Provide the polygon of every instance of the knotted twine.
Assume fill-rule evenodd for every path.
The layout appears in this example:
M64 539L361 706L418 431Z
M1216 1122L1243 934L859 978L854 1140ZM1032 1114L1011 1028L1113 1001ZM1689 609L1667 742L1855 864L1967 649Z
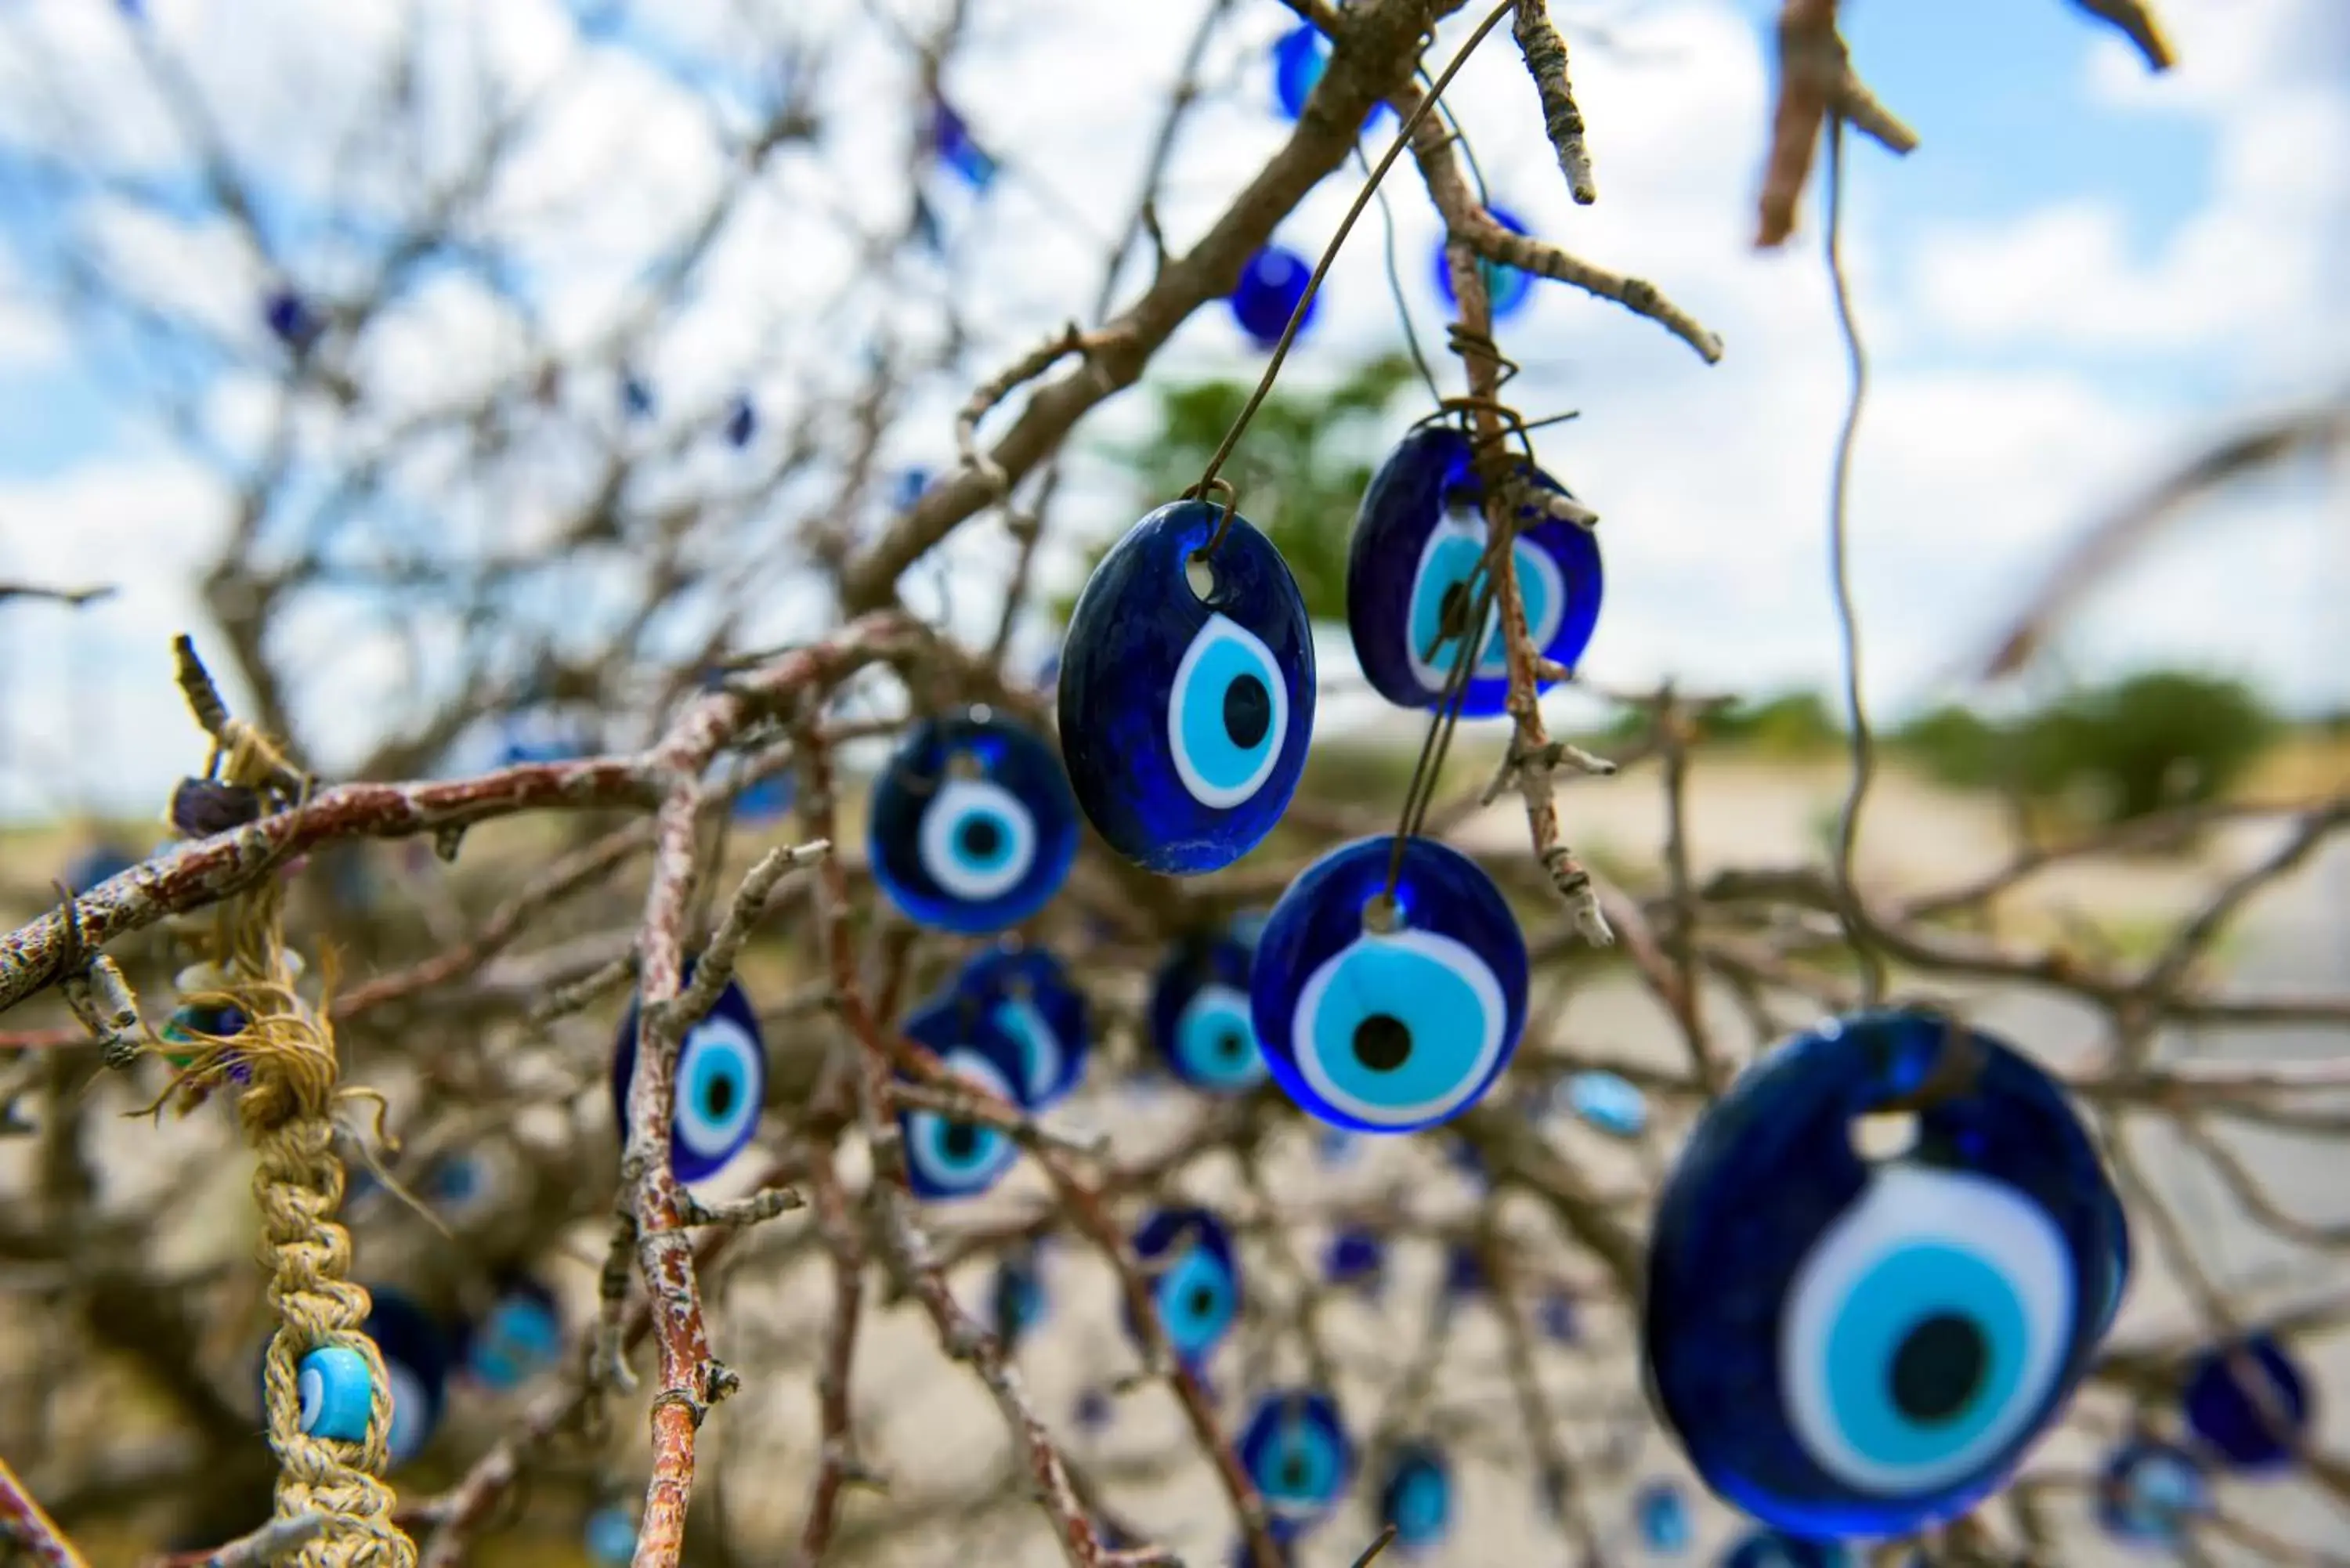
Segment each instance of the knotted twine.
M316 1514L326 1527L285 1561L300 1568L414 1568L416 1547L393 1522L393 1492L381 1481L392 1415L391 1389L379 1350L359 1329L371 1308L368 1291L348 1280L352 1253L348 1233L337 1220L346 1174L333 1145L339 1065L324 1001L313 1011L296 992L301 961L283 943L284 878L273 868L244 891L215 907L208 936L209 960L188 977L187 1002L200 1008L234 1007L245 1021L235 1036L209 1038L178 1079L184 1095L242 1078L236 1114L258 1159L254 1189L263 1222L262 1256L271 1276L266 1293L279 1323L265 1353L264 1380L271 1443L281 1462L274 1505L277 1521ZM364 1441L348 1442L302 1432L299 1365L313 1350L345 1347L363 1358L370 1377L370 1411ZM227 783L260 790L292 772L270 742L244 722L230 719L219 730Z

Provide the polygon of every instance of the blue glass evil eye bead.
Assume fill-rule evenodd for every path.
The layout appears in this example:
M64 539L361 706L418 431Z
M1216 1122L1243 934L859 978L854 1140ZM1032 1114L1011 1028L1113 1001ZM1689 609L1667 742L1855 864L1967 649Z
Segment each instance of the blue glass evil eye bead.
M1377 1288L1385 1267L1385 1245L1374 1232L1361 1230L1340 1231L1333 1239L1325 1258L1324 1271L1326 1279L1333 1285Z
M1839 1542L1794 1535L1768 1528L1750 1532L1736 1542L1721 1559L1721 1568L1848 1568L1852 1556Z
M1313 266L1304 256L1281 245L1268 245L1251 255L1228 301L1238 324L1258 348L1270 350L1280 343L1312 279ZM1319 294L1308 300L1296 334L1301 338L1312 324L1319 305Z
M766 1060L757 1015L738 983L730 980L707 1014L691 1025L680 1049L675 1078L675 1105L671 1134L671 1166L679 1180L696 1183L716 1174L751 1143L758 1126L766 1090ZM625 1142L629 1087L636 1058L640 1012L639 1000L633 997L621 1026L613 1076L616 1118ZM694 963L690 959L683 967L683 981L691 981Z
M1015 1346L1045 1316L1047 1304L1039 1262L1033 1251L1009 1255L999 1263L991 1282L990 1311L995 1333L1007 1347Z
M364 1442L371 1412L372 1379L368 1361L362 1354L344 1346L329 1345L310 1351L298 1364L299 1430L315 1438L347 1442Z
M2117 1447L2102 1465L2095 1497L2095 1516L2102 1530L2120 1542L2175 1550L2196 1518L2209 1512L2212 1503L2210 1481L2193 1454L2174 1445L2143 1438L2131 1439Z
M1332 1513L1351 1485L1356 1459L1354 1446L1333 1399L1319 1391L1293 1390L1271 1393L1259 1403L1238 1440L1237 1457L1264 1501L1270 1531L1277 1540L1295 1540Z
M1151 1298L1170 1346L1185 1366L1201 1366L1236 1322L1242 1299L1237 1260L1227 1228L1211 1213L1200 1208L1159 1210L1145 1220L1133 1238L1133 1248L1150 1282ZM1129 1314L1128 1331L1139 1340Z
M870 862L877 883L900 910L918 923L968 935L993 934L1034 917L1059 892L1074 860L1079 835L1075 805L1060 761L1043 740L983 706L917 722L875 783L869 815Z
M1645 1096L1639 1088L1617 1074L1596 1070L1574 1074L1561 1085L1565 1102L1581 1120L1598 1130L1623 1137L1637 1137L1647 1127L1648 1113Z
M1303 24L1285 34L1274 47L1273 58L1276 103L1284 119L1295 121L1301 118L1305 103L1326 70L1330 47L1316 27Z
M1350 542L1347 582L1349 633L1367 680L1388 701L1404 708L1430 709L1440 704L1462 654L1461 629L1486 588L1482 565L1489 538L1482 484L1474 472L1471 439L1456 426L1431 424L1407 436L1386 459L1364 493ZM1544 657L1570 670L1580 660L1594 633L1603 595L1603 571L1596 533L1526 504L1516 519L1512 557L1531 642ZM1506 653L1497 611L1490 603L1478 637L1478 663L1468 678L1458 711L1465 717L1486 717L1503 711L1508 687ZM1565 488L1542 471L1523 464L1520 470L1536 495L1567 495Z
M398 1293L376 1290L362 1330L375 1344L384 1366L391 1398L391 1419L387 1442L387 1467L399 1468L421 1453L437 1428L444 1404L450 1361L450 1345L441 1326L420 1306Z
M1194 936L1180 940L1156 975L1148 1010L1149 1034L1173 1075L1193 1087L1211 1094L1242 1094L1257 1086L1268 1075L1251 1015L1250 989L1253 950L1226 936Z
M1527 952L1516 921L1492 882L1471 860L1445 846L1419 836L1406 840L1395 882L1390 929L1373 929L1366 912L1387 888L1394 839L1377 836L1335 848L1309 866L1283 894L1258 943L1251 982L1252 1017L1271 1074L1300 1108L1320 1119L1368 1131L1394 1133L1433 1126L1457 1116L1482 1096L1513 1054L1524 1024L1528 980Z
M1633 1504L1634 1525L1645 1548L1655 1552L1672 1555L1687 1549L1691 1542L1691 1525L1688 1506L1679 1488L1669 1480L1653 1480L1643 1484L1635 1493Z
M1082 591L1066 630L1057 695L1060 742L1070 783L1087 816L1113 849L1146 869L1182 876L1215 871L1238 859L1265 836L1285 810L1304 768L1315 708L1315 667L1305 606L1289 569L1270 541L1235 513L1204 567L1213 581L1198 592L1186 567L1216 533L1222 504L1183 500L1150 512L1104 556Z
M1016 1047L1022 1104L1039 1110L1067 1097L1083 1076L1089 1045L1088 1020L1086 998L1069 981L1060 962L1044 949L1006 944L983 951L968 961L955 981L955 995L983 1012Z
M565 1334L558 1304L552 1293L534 1280L515 1279L504 1288L478 1323L468 1326L457 1342L458 1360L476 1381L494 1391L506 1392L518 1388L561 1359Z
M2035 1064L1996 1039L1926 1012L1886 1010L1828 1022L1777 1049L1747 1072L1700 1121L1665 1185L1650 1237L1643 1327L1644 1355L1655 1401L1708 1485L1748 1513L1783 1531L1830 1538L1903 1534L1964 1512L1991 1492L2069 1396L2098 1347L2121 1214L2095 1147L2059 1087ZM1870 1162L1852 1146L1854 1119L1897 1105L1914 1110L1916 1138L1906 1155Z
M1481 261L1492 318L1497 321L1515 313L1529 300L1535 276L1520 269L1501 265L1489 261ZM1434 265L1438 295L1449 307L1459 306L1447 257L1445 243L1440 237L1436 247ZM1513 234L1525 235L1528 232L1515 215L1498 206L1489 206L1488 213L1498 225Z
M906 1110L899 1115L908 1181L915 1196L930 1201L973 1197L993 1188L1017 1162L1018 1147L1005 1133L982 1124L958 1121L931 1111ZM933 1052L949 1072L1016 1106L1024 1106L1020 1088L1020 1048L983 1012L950 997L910 1014L903 1028L904 1035Z
M1422 1442L1402 1445L1388 1463L1378 1493L1378 1511L1381 1521L1397 1527L1396 1543L1407 1551L1423 1551L1440 1543L1449 1532L1452 1515L1452 1484L1450 1469L1440 1451Z
M2181 1397L2187 1423L2195 1438L2230 1468L2256 1473L2290 1465L2311 1424L2311 1399L2307 1376L2283 1346L2268 1333L2254 1333L2237 1342L2207 1348L2189 1366Z
M639 1534L639 1523L627 1508L615 1504L598 1509L587 1521L584 1530L585 1545L591 1562L610 1568L625 1568L633 1559Z

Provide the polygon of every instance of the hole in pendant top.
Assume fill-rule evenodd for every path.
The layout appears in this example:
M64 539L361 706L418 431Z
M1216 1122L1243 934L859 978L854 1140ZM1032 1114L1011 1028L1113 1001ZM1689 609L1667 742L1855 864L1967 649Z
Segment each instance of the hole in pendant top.
M1915 1148L1920 1131L1918 1116L1912 1111L1896 1111L1858 1116L1849 1124L1848 1134L1854 1152L1865 1161L1875 1165L1904 1158Z

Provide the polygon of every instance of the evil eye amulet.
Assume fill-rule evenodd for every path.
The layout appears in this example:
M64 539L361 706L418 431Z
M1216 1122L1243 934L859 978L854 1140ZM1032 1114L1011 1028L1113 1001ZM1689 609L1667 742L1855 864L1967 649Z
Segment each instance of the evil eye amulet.
M1464 653L1466 621L1481 594L1489 596L1487 612L1476 632L1477 663L1468 676L1458 711L1468 718L1502 713L1508 691L1507 658L1498 609L1491 601L1482 564L1489 544L1483 485L1474 470L1471 439L1456 427L1434 424L1409 434L1389 454L1365 492L1351 536L1347 581L1348 629L1366 679L1388 701L1411 710L1439 707ZM1522 504L1512 545L1513 568L1531 643L1544 657L1571 670L1582 657L1596 629L1604 577L1595 533L1548 513L1545 496L1568 494L1556 480L1522 462L1518 469L1534 500Z
M373 1305L361 1331L374 1341L384 1366L391 1400L391 1418L387 1441L387 1467L397 1469L422 1452L436 1429L443 1409L451 1355L448 1338L437 1321L405 1295L380 1289L371 1293Z
M1084 1073L1089 1044L1087 999L1069 981L1060 962L1044 949L1006 945L983 951L967 962L954 983L958 1000L983 1012L1016 1046L1019 1069L1017 1083L1023 1104L1039 1110L1063 1099L1076 1088Z
M1203 1364L1236 1322L1242 1300L1238 1262L1228 1230L1211 1211L1195 1208L1161 1210L1149 1217L1133 1236L1133 1248L1149 1275L1151 1299L1170 1347L1181 1362L1195 1368ZM1140 1340L1129 1314L1128 1331Z
M1263 535L1235 513L1206 566L1213 582L1196 592L1186 567L1216 532L1222 506L1185 500L1151 512L1106 555L1081 592L1066 631L1057 697L1060 741L1070 784L1087 816L1113 850L1148 870L1188 876L1221 869L1256 846L1284 814L1302 774L1315 711L1315 667L1305 607L1287 566Z
M1251 1013L1252 950L1228 936L1193 937L1180 941L1155 978L1148 1009L1149 1032L1156 1049L1176 1076L1193 1087L1211 1094L1236 1095L1253 1089L1269 1075Z
M301 1359L297 1368L298 1423L301 1432L319 1438L355 1443L364 1441L371 1414L373 1379L365 1355L346 1346L329 1345L311 1351Z
M1399 1448L1388 1462L1378 1491L1379 1518L1397 1528L1397 1544L1408 1551L1423 1551L1440 1543L1449 1532L1452 1513L1452 1483L1450 1469L1440 1450L1425 1443L1409 1443Z
M1853 1558L1840 1542L1804 1537L1767 1529L1752 1532L1735 1543L1721 1558L1721 1568L1849 1568Z
M1469 858L1434 840L1406 839L1394 885L1388 929L1374 929L1366 914L1386 890L1395 840L1378 836L1339 846L1307 867L1279 900L1258 942L1251 981L1252 1018L1271 1074L1299 1107L1319 1119L1367 1131L1395 1133L1438 1125L1474 1105L1504 1068L1525 1026L1528 957L1516 920L1489 877Z
M457 1360L476 1381L494 1391L515 1390L560 1359L564 1346L564 1330L558 1305L552 1293L534 1280L517 1279L507 1284L477 1324L465 1325L456 1341Z
M2270 1334L2257 1331L2238 1341L2210 1346L2194 1359L2188 1370L2181 1400L2189 1428L2197 1439L2226 1466L2249 1472L2270 1471L2290 1464L2308 1431L2312 1414L2309 1379L2289 1351Z
M2119 1541L2175 1551L2195 1520L2210 1512L2212 1505L2210 1484L2196 1457L2177 1446L2146 1438L2134 1438L2112 1451L2100 1471L2095 1513L2101 1529Z
M671 1140L672 1169L680 1180L695 1183L716 1174L750 1144L757 1129L766 1091L766 1060L757 1016L741 986L730 980L709 1012L688 1030L678 1054ZM637 1053L641 1012L639 999L633 997L621 1027L613 1075L616 1118L625 1143L630 1086ZM682 984L691 981L693 965L690 959L683 967Z
M2085 1375L2105 1324L2121 1213L2094 1146L2054 1081L2003 1043L1929 1012L1889 1009L1828 1022L1776 1049L1746 1073L1700 1122L1663 1189L1650 1237L1643 1327L1644 1353L1654 1398L1703 1480L1727 1501L1780 1531L1830 1539L1904 1534L1964 1513L1994 1490ZM1870 1161L1852 1143L1856 1119L1908 1101L1917 1134L1906 1154Z
M1499 320L1515 313L1529 301L1535 277L1523 270L1480 259L1478 264L1485 285L1491 318ZM1438 294L1448 307L1457 307L1459 302L1453 281L1445 240L1440 237L1434 251L1434 270ZM1488 213L1498 225L1509 233L1523 235L1529 232L1515 215L1498 206L1489 206Z
M1261 1401L1238 1440L1237 1457L1264 1501L1270 1532L1278 1540L1294 1540L1334 1512L1352 1483L1356 1459L1354 1446L1334 1401L1322 1392L1297 1390L1271 1393Z
M931 1110L905 1110L899 1116L908 1182L915 1196L930 1201L975 1197L993 1187L1017 1162L1018 1147L1003 1131L977 1123L955 1120ZM902 1030L907 1037L934 1053L947 1070L964 1082L1020 1107L1025 1107L1020 1086L1023 1071L1020 1046L983 1011L951 995L910 1014Z
M1005 929L1037 914L1061 890L1076 855L1078 833L1073 800L1058 760L1043 740L981 706L917 723L874 784L869 815L870 861L876 882L900 910L918 923L962 934L984 935Z

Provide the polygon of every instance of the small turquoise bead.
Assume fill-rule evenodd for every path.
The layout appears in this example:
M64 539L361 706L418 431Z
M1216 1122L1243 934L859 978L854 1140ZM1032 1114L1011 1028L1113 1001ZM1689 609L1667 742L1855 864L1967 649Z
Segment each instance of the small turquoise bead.
M372 1405L372 1380L369 1363L361 1354L344 1346L325 1346L308 1353L299 1364L297 1384L300 1404L300 1429L311 1437L349 1442L365 1440Z

